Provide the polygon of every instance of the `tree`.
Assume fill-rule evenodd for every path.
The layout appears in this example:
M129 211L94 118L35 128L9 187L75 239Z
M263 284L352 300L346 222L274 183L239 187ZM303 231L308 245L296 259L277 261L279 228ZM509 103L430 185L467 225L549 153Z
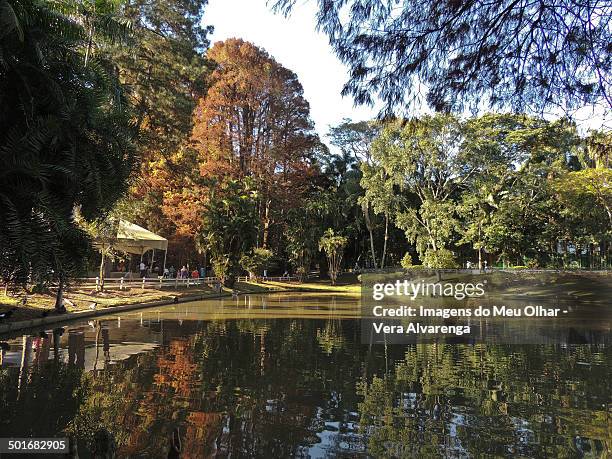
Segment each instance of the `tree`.
M168 203L165 199L165 194L175 186L182 187L182 182L191 176L189 168L194 169L194 164L186 161L185 152L193 126L193 112L198 98L205 94L207 77L212 69L212 64L204 57L209 45L208 35L211 28L203 25L206 0L132 0L120 3L120 12L123 18L131 24L134 32L131 49L108 45L98 52L108 55L115 65L121 82L128 90L128 97L134 108L133 122L140 130L139 152L142 159L139 173L130 188L128 197L122 202L121 211L124 218L167 236L173 254L183 251L191 253L195 251L193 239L198 229L176 223L175 215L166 211L177 202ZM180 202L174 194L171 200ZM200 219L189 218L192 223Z
M205 93L205 77L209 70L209 64L203 56L209 45L208 35L213 28L202 25L204 9L208 0L133 0L120 4L120 14L133 28L133 44L132 48L108 47L100 51L110 55L117 68L122 83L129 88L129 97L135 109L135 121L141 132L141 147L144 159L155 160L160 156L169 157L184 143L192 128L192 114L198 97Z
M462 126L458 119L449 115L436 115L408 121L389 123L373 143L372 154L376 169L368 172L368 178L363 182L367 192L376 187L389 191L397 187L403 194L399 200L395 216L396 225L405 231L407 238L416 245L417 250L422 258L429 251L436 252L453 243L453 235L457 228L456 207L454 197L474 174L476 170L476 164L465 150L461 149L463 138ZM378 173L385 178L383 184L378 184ZM372 195L381 195L379 190Z
M578 144L578 138L573 124L565 121L549 122L519 114L488 114L464 121L464 140L462 147L478 160L478 167L473 177L462 190L458 208L463 235L459 243L471 243L473 249L477 251L479 268L483 268L483 251L492 253L501 249L498 244L505 240L508 245L502 250L505 256L513 256L536 243L534 239L524 239L530 232L530 228L541 228L533 236L541 235L556 230L554 202L547 200L546 182L550 173L566 167L565 157L571 158ZM522 196L526 200L519 205ZM532 185L538 189L531 189Z
M360 166L362 174L361 185L364 190L364 196L359 199L363 206L371 206L375 214L383 214L385 222L384 241L381 258L380 269L384 268L385 264L389 234L389 222L394 216L397 205L397 200L394 192L392 180L389 180L384 169L376 165L372 165L364 162Z
M98 283L97 287L99 291L104 291L106 259L114 256L114 247L117 242L117 237L119 225L119 219L112 216L106 216L93 221L85 221L77 211L76 222L89 236L98 250L101 258L99 268L98 279Z
M590 168L579 171L568 172L556 180L553 185L558 197L564 205L572 207L574 212L581 213L581 209L593 204L601 210L601 212L605 217L606 223L602 223L602 231L606 226L609 233L612 229L612 169L606 168Z
M200 242L210 254L215 275L221 278L222 282L232 286L235 277L239 272L239 261L243 255L251 251L254 245L257 233L256 206L256 197L246 182L232 181L225 181L212 188L202 217L202 233L200 237Z
M244 40L230 39L215 44L206 56L217 64L209 79L209 87L206 97L200 98L194 114L193 145L199 156L199 170L202 177L238 179L249 176L257 193L257 210L259 218L259 246L270 248L273 236L279 244L288 210L297 206L311 188L313 179L319 171L312 166L314 154L319 145L310 116L308 103L303 96L303 89L295 74L278 63L263 50Z
M58 306L65 283L82 269L88 247L88 237L75 223L73 210L78 205L85 220L94 220L107 212L124 192L136 162L133 144L137 132L130 123L130 107L113 71L112 64L100 57L88 56L89 42L120 40L126 30L102 9L100 16L94 11L88 12L90 29L85 28L80 4L70 3L59 5L29 1L21 2L3 1L0 16L4 31L0 37L0 156L3 166L0 172L0 265L2 281L15 284L59 282Z
M292 209L288 215L286 230L286 250L289 261L294 265L297 276L302 281L308 273L312 262L318 250L318 243L323 231L323 223L325 219L326 210L325 205L325 193L321 191L310 196L308 200L304 202L301 208Z
M261 271L267 268L274 254L270 250L262 248L254 248L252 253L243 255L240 259L240 264L244 270L246 270L251 278L256 278Z
M455 269L459 267L454 255L453 252L445 248L441 248L436 250L428 250L425 254L423 258L423 265L429 268L440 269ZM438 279L441 280L439 270L438 272Z
M349 119L345 119L337 126L331 127L328 136L332 145L340 149L342 154L351 156L361 162L369 162L371 157L371 143L378 134L381 128L380 124L374 121L363 121L355 122Z
M346 118L340 125L331 128L328 135L332 144L341 150L342 158L347 166L356 161L360 164L369 163L371 159L371 143L376 136L379 130L379 126L374 122L360 121L362 122L353 122ZM370 203L363 199L363 191L360 186L358 192L360 194L358 201L363 212L364 221L370 237L370 249L374 267L377 268L377 259L374 244L374 226L370 216L369 207ZM381 264L381 268L384 261L384 249ZM341 174L347 171L339 171Z
M601 102L606 110L612 109L612 50L609 45L612 40L611 28L612 8L606 0L595 0L587 3L576 0L558 0L554 2L505 0L493 2L467 1L462 2L366 0L318 1L318 28L326 33L338 57L349 66L350 79L344 87L343 94L352 95L357 103L373 103L376 96L384 102L386 114L411 103L415 104L424 97L435 110L461 109L466 105L476 107L484 101L486 105L512 108L516 111L531 109L540 112L550 108L570 109L581 105ZM275 10L289 13L297 0L277 0L274 4Z
M563 237L563 222L557 200L552 194L550 187L551 179L569 169L579 151L580 142L575 125L564 120L552 122L516 114L489 114L465 121L465 140L462 148L468 150L473 157L478 158L478 170L462 191L460 204L458 209L463 229L462 242L471 242L474 249L478 251L479 265L482 269L482 252L497 253L503 258L516 260L521 265L525 263L524 256L539 264L546 263L545 257L556 251L556 241Z
M591 131L584 141L586 145L584 162L587 167L604 168L608 168L612 167L612 132L600 131Z
M402 258L400 264L404 269L409 269L413 267L412 256L410 252L406 252L404 256Z
M562 235L559 239L562 249L566 248L563 243L570 242L587 254L589 258L589 267L605 267L610 259L610 251L612 235L612 169L600 167L598 168L588 168L578 171L567 171L559 175L550 185L552 197L559 202ZM597 263L592 257L595 253L601 257L601 263ZM562 258L564 267L570 261L566 255Z
M329 274L332 285L335 285L339 273L341 268L344 249L348 241L346 237L335 234L332 228L328 228L320 239L319 242L319 250L323 250L326 254L328 260Z

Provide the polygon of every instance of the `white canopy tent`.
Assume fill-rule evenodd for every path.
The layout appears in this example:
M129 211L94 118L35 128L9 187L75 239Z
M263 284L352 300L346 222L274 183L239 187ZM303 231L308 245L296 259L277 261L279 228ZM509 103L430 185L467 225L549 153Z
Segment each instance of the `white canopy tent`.
M125 220L120 220L117 232L117 239L113 246L116 249L124 252L141 255L152 249L162 250L166 251L168 246L168 240L146 229Z
M116 238L111 244L114 249L124 252L141 256L141 261L143 255L150 250L164 250L164 260L163 269L165 269L168 240L146 229L120 218L118 226ZM153 257L152 263L153 265L155 251ZM94 245L98 245L94 241Z

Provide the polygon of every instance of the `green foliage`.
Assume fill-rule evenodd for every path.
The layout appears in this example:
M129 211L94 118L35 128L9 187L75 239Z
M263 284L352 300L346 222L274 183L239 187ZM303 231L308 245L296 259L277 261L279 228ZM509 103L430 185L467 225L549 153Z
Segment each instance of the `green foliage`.
M94 247L99 251L101 257L98 275L99 281L98 286L99 290L103 291L105 282L105 263L107 258L114 259L116 255L115 248L120 220L112 214L92 221L87 221L83 219L79 212L75 210L75 221L88 235L93 243Z
M539 261L536 259L528 259L526 264L528 269L536 269L541 267Z
M458 225L455 215L455 204L452 202L440 202L427 198L421 205L419 209L407 209L397 214L396 221L397 226L405 231L408 239L414 243L420 255L424 255L430 249L437 250L452 242L454 233Z
M366 121L354 122L349 119L344 119L342 123L337 126L331 128L328 136L330 139L331 144L339 148L345 157L352 157L367 163L371 156L371 143L378 134L381 128L381 124L373 121Z
M203 13L207 0L136 0L121 3L121 16L131 23L134 31L132 48L109 47L105 50L118 68L124 85L130 88L129 97L135 109L136 124L141 130L141 147L147 160L155 158L160 154L166 157L175 152L188 137L192 126L192 114L195 107L195 96L205 92L205 77L211 66L203 55L209 44L208 35L212 29L202 25Z
M0 22L3 28L0 40L0 157L3 166L0 172L0 274L3 281L18 284L60 281L60 285L82 270L88 247L88 236L74 222L73 209L79 205L84 220L92 220L106 213L126 189L127 181L135 166L133 143L136 133L130 122L130 112L111 63L91 53L92 43L117 43L126 34L126 27L113 19L112 4L101 3L99 11L88 4L4 0L0 8Z
M455 263L440 259L438 252L442 249L457 251L458 246L468 243L481 262L485 253L492 253L510 263L523 264L525 256L541 267L550 261L556 250L556 241L571 238L577 241L596 242L604 238L610 226L606 169L571 170L588 162L580 157L597 156L599 163L607 161L601 141L594 147L579 138L575 125L565 120L552 122L515 114L490 114L462 121L450 115L438 115L388 124L372 144L372 163L362 165L365 199L379 212L389 212L395 225L404 231L408 240L414 245L422 260L427 256L433 266L449 266Z
M324 200L326 196L321 193L317 193L312 195L308 201L304 202L301 208L291 210L288 214L288 225L285 233L286 241L286 249L289 260L295 267L296 273L301 280L307 275L313 259L316 255L318 251L318 242L323 232L322 228L324 219L327 212Z
M239 273L241 257L251 251L257 235L257 217L255 203L255 196L246 182L234 181L228 181L211 188L211 192L205 211L202 216L202 233L200 237L201 245L210 255L215 275L221 278L224 283L233 284L233 278Z
M553 182L553 188L558 197L565 207L565 211L571 214L578 214L584 217L587 213L594 217L599 219L603 224L602 226L608 228L608 232L612 231L612 169L602 168L597 168L571 172L567 172Z
M395 209L395 222L398 227L404 230L409 241L415 243L418 252L422 257L429 248L436 250L442 248L451 241L458 224L455 217L456 207L453 198L459 188L464 186L474 173L477 167L469 151L461 149L462 135L462 127L459 120L449 115L437 115L409 121L404 124L398 122L388 125L374 142L372 148L376 170L367 170L366 180L363 181L367 196L377 196L379 200L371 199L385 209ZM396 194L393 201L387 196L396 189L402 194ZM375 177L385 177L382 182Z
M344 255L344 249L348 241L346 237L336 234L333 229L328 228L320 239L319 242L319 249L325 252L328 260L329 274L332 284L334 286L341 268L343 253Z
M459 267L455 259L454 254L450 250L443 248L437 250L429 249L425 252L423 259L423 265L429 268L442 269L454 269Z
M564 120L554 122L513 114L490 114L465 121L465 138L463 147L480 159L479 169L462 192L458 208L463 235L459 243L470 243L475 250L497 253L503 258L522 263L521 255L537 257L548 250L549 241L563 236L565 231L556 200L549 186L549 178L568 169L571 159L577 155L580 142L574 125Z
M412 257L410 253L408 251L403 257L401 261L401 264L402 268L407 269L413 268L414 266L412 261Z
M251 277L255 277L263 270L267 268L274 254L270 250L263 248L256 248L249 254L243 255L240 259L240 264L244 270L248 272Z

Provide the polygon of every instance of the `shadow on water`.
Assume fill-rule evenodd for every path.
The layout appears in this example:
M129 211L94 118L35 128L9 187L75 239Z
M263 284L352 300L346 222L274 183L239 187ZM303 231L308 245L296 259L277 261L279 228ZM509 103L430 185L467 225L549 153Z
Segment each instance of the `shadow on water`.
M242 297L235 301L184 304L118 316L12 339L1 349L0 386L0 431L3 437L70 437L77 440L79 458L92 457L92 450L122 457L340 457L606 457L610 451L610 349L602 345L468 345L429 344L370 346L360 344L360 321L353 318L359 304L351 297L296 296L292 297Z

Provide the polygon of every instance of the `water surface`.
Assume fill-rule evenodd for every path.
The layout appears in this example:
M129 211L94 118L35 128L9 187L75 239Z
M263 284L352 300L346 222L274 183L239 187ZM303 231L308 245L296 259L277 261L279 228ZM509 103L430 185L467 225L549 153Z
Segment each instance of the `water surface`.
M612 354L605 345L560 345L428 344L373 346L360 344L359 299L348 296L301 294L279 294L197 302L126 313L9 339L0 370L0 432L2 437L49 437L69 435L77 440L79 457L90 457L93 438L102 431L113 437L119 457L166 457L171 435L176 429L182 438L182 457L589 457L605 457L611 452L610 383Z

